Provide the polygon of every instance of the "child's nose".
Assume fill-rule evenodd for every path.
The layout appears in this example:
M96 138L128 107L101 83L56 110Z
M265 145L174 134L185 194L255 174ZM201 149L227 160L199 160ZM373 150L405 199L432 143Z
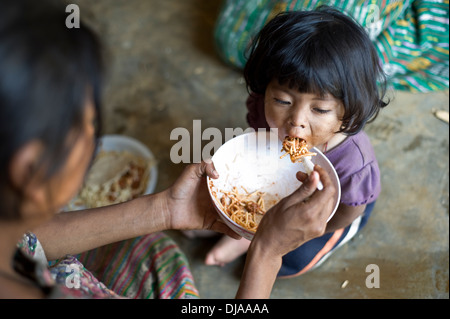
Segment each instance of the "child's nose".
M291 126L292 126L296 128L299 128L304 129L305 127L305 125L303 124L298 124L292 121L290 122Z
M290 121L290 125L296 128L299 128L304 129L306 126L306 120L304 116L303 116L301 112L297 112L291 116Z

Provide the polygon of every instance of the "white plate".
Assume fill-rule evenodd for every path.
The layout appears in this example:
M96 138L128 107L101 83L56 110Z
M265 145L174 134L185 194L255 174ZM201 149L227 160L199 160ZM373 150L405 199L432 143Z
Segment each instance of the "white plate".
M121 135L105 135L100 138L99 144L98 151L104 150L105 151L127 151L131 153L145 158L149 161L153 163L150 169L150 174L147 186L142 195L153 193L156 187L157 180L158 176L158 172L155 158L153 154L148 147L139 141L133 138L127 136ZM69 203L67 207L63 210L77 210L87 208L83 206L73 203Z
M208 188L215 207L224 222L239 235L250 240L254 237L254 232L248 230L232 221L227 214L220 209L220 205L211 193L210 181L213 181L215 188L221 190L230 191L233 186L244 187L248 192L259 191L266 193L265 198L271 201L278 201L294 192L301 184L296 177L296 171L304 171L303 165L299 163L292 163L288 155L280 159L282 144L276 135L270 132L254 132L240 135L230 140L219 148L212 158L213 163L220 176L217 180L207 178ZM339 204L341 194L339 178L332 164L319 150L314 148L310 150L318 154L311 159L314 164L318 164L327 171L337 190L335 198L334 209L328 220L334 215Z
M100 140L99 150L112 151L128 151L133 154L141 156L148 159L150 161L155 162L156 160L153 154L148 147L139 141L133 138L127 136L121 135L104 135ZM150 171L150 176L147 187L143 194L149 194L153 193L156 187L158 172L156 164L152 164Z

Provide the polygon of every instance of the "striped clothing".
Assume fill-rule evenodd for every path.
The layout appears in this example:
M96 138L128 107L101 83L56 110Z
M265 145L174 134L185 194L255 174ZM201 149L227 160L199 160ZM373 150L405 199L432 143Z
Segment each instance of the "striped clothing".
M177 299L198 298L198 293L185 256L172 239L160 232L107 245L76 256L68 255L64 258L48 263L41 245L34 234L28 232L19 244L19 248L14 261L17 269L26 269L29 273L22 273L36 282L48 298L143 298Z
M198 294L185 256L179 249L176 243L165 234L161 232L112 244L89 251L77 257L84 265L88 269L109 288L119 295L131 298L157 298L164 299L197 298Z
M225 0L217 22L214 35L217 48L219 53L224 60L235 67L242 68L246 62L246 52L251 44L251 40L262 27L273 17L281 11L311 10L321 5L330 5L350 15L366 29L376 47L381 63L391 86L395 89L416 92L425 92L448 89L449 85L449 0L321 0Z

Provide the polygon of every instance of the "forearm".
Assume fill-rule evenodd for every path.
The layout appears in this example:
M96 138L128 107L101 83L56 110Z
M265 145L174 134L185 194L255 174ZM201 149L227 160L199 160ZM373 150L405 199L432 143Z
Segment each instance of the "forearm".
M246 261L239 288L236 295L236 298L241 299L264 299L269 298L279 270L282 262L281 256L277 257L269 256L262 246L260 247L252 243L247 254Z
M364 212L366 205L354 206L349 206L342 204L340 204L335 214L327 224L326 228L325 233L329 233L344 228L348 226L357 218Z
M48 259L52 260L68 254L76 254L111 243L166 229L170 223L168 216L164 212L164 200L162 200L163 193L147 195L125 203L93 209L62 213L55 216L52 220L45 224L34 230L43 247Z
M336 231L336 230L344 228L348 226L353 221L347 220L349 219L340 218L336 216L336 218L334 217L328 222L326 228L325 233L331 233Z
M333 206L333 199L336 191L327 174L320 166L316 165L315 171L306 179L306 173L302 176L297 174L297 178L303 182L302 186L292 194L282 199L278 203L265 213L264 217L261 221L249 248L241 281L236 298L269 298L278 273L282 264L282 256L297 248L309 240L323 235L327 219ZM324 186L323 191L316 191L319 178Z

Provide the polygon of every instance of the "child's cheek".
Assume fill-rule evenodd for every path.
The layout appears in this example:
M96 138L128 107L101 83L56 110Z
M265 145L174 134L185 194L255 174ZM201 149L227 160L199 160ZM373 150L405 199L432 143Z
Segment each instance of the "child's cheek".
M266 120L270 127L271 128L276 128L280 129L282 125L281 115L280 112L276 112L272 106L266 104L265 110L265 114Z
M285 121L284 121L278 116L267 116L266 114L266 119L268 124L271 129L276 129L276 133L281 142L288 134L287 131L284 126Z

